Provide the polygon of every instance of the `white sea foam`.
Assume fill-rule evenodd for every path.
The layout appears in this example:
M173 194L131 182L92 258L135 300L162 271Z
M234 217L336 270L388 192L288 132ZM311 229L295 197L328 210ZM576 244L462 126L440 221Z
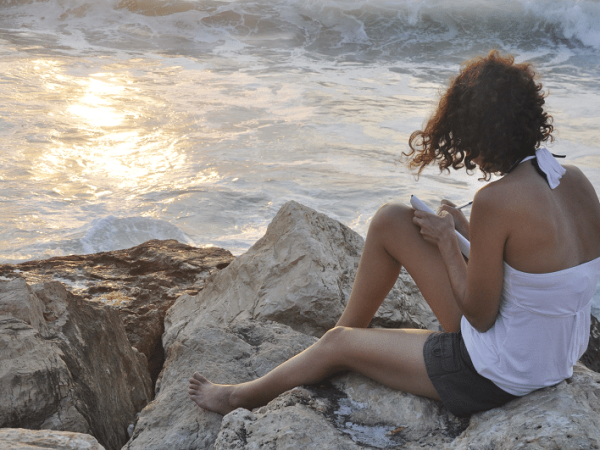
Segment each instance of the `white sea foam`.
M174 239L183 243L192 244L191 240L180 230L175 225L163 220L141 217L133 217L119 218L112 216L104 218L95 221L84 237L80 239L84 253L94 253L129 248L138 245L151 239Z
M198 55L207 50L227 54L252 54L266 46L273 50L301 49L314 55L369 57L416 57L424 53L454 52L475 47L479 44L496 44L524 49L562 46L587 46L600 50L600 3L596 1L508 0L431 0L325 1L303 0L246 1L213 2L209 1L125 0L81 0L13 1L9 0L0 3L4 18L0 23L4 28L21 30L22 38L33 41L51 36L65 51L69 48L94 50L105 49Z

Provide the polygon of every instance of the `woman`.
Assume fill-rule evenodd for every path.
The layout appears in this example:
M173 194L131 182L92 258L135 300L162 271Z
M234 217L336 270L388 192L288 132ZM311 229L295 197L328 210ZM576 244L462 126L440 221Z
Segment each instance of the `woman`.
M544 95L531 67L492 51L487 57L467 61L443 97L436 112L423 131L417 131L410 137L410 167L421 169L437 161L441 170L478 167L489 181L490 174L505 175L481 189L474 198L470 222L450 202L443 202L437 215L416 211L400 204L385 204L372 219L350 299L336 327L327 332L318 342L259 379L237 385L215 385L196 373L190 380L189 396L197 405L224 415L238 407L251 409L262 405L295 386L315 383L340 371L353 370L395 389L442 401L453 414L463 416L498 406L533 390L558 383L572 375L573 365L586 349L589 336L591 299L600 273L600 204L592 185L575 166L562 166L539 144L552 138L551 118L543 111ZM366 329L370 321L395 282L403 265L408 270L444 329L444 333L410 329ZM472 241L468 265L458 247L455 228Z

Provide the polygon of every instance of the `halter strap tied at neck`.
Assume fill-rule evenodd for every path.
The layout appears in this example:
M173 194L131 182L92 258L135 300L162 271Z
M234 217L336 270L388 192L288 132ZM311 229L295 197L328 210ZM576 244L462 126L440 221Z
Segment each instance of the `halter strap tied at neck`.
M566 171L555 158L557 157L564 158L564 155L555 155L545 148L540 148L536 150L535 155L529 156L523 159L520 163L522 163L526 161L535 159L533 163L537 171L545 177L551 189L556 188L560 183L560 178L564 175Z

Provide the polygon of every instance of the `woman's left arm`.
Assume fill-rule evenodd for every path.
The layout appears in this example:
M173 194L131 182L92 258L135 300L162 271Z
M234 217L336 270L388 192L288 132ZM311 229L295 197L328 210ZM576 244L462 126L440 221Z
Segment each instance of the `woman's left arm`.
M449 213L443 211L439 217L416 211L414 223L421 227L421 233L425 240L437 245L443 258L457 304L462 313L475 329L483 333L493 326L499 310L503 279L503 256L507 233L506 225L498 210L499 204L493 189L485 188L480 190L475 197L471 214L469 234L471 245L468 267L462 256L454 231L454 222Z

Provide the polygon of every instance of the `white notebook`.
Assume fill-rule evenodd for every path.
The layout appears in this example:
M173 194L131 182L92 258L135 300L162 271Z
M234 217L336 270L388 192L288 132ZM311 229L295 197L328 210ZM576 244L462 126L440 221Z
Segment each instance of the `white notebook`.
M455 232L458 238L458 244L461 251L464 256L468 258L470 251L470 242L461 234L455 230ZM434 214L436 213L414 195L411 195L410 202L414 209Z

